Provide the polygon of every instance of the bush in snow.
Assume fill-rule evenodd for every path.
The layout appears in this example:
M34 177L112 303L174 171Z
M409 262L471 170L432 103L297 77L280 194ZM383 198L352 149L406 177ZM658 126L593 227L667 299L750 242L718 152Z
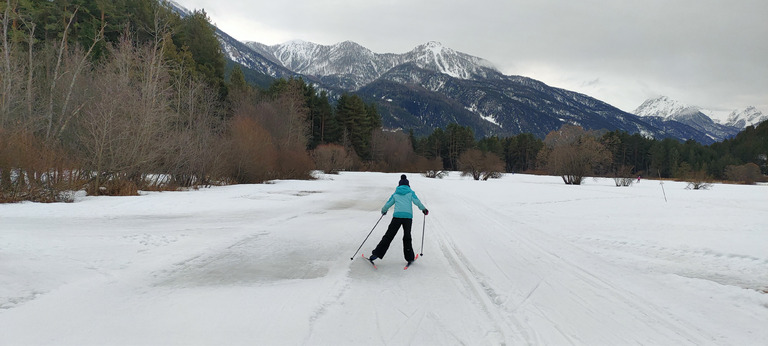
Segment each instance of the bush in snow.
M617 187L625 186L631 186L634 181L634 178L632 178L632 174L633 166L621 166L615 171L613 179Z
M484 153L477 149L469 149L460 155L458 163L462 172L462 176L472 176L474 180L487 180L491 178L501 178L501 173L504 169L504 162L496 154L490 153Z
M738 166L734 165L730 165L726 167L725 172L726 177L731 181L738 182L751 185L756 183L756 182L764 180L763 176L758 165L754 163L746 163L748 164Z
M612 161L610 152L597 139L597 134L585 131L582 127L565 124L557 131L550 132L545 139L545 148L540 151L538 159L541 165L548 174L561 176L566 184L580 185L584 177L605 169Z
M343 146L336 144L322 144L313 150L311 155L314 161L316 168L327 174L337 174L341 171L351 168L354 162L353 155L348 152Z
M688 174L686 180L688 183L686 189L701 190L705 190L710 188L714 185L711 182L711 177L709 177L705 170L698 170L700 171L695 171Z

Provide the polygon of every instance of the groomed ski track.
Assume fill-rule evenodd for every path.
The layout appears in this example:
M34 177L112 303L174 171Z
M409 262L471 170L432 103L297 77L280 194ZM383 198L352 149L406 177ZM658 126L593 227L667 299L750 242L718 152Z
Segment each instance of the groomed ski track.
M715 194L686 197L667 184L671 202L665 205L657 182L646 182L627 189L589 180L584 186L565 186L558 178L507 174L503 179L480 182L453 175L441 181L410 174L411 186L428 208L422 256L406 271L399 232L384 259L377 260L377 271L354 251L380 216L379 210L396 186L400 174L348 172L311 181L279 181L272 184L232 186L122 198L88 198L73 204L22 204L0 207L0 281L0 344L111 345L183 344L188 345L406 345L747 345L768 342L768 333L759 321L768 321L767 272L768 259L758 254L767 241L759 208L740 214L736 227L753 231L740 233L757 251L747 246L714 248L694 243L699 234L719 232L724 226L718 222L738 209ZM385 215L360 251L367 254L376 246L392 217ZM421 252L423 215L415 208L412 237L415 252ZM679 213L712 204L723 210L692 218L679 218ZM765 205L764 191L753 194L738 189L748 205ZM664 237L679 237L680 246L656 245Z
M349 284L339 307L349 308L348 300L368 310L370 314L351 314L344 332L351 344L370 341L371 332L354 325L376 325L376 340L384 344L396 344L583 345L639 343L644 344L702 344L714 339L705 331L677 319L662 307L633 293L633 282L612 282L602 277L614 277L618 269L539 229L537 219L543 217L558 217L559 208L542 208L541 215L522 215L514 209L515 204L531 202L512 191L497 191L509 194L509 205L489 205L485 201L488 191L477 191L477 195L465 194L467 190L493 189L492 182L419 180L411 185L431 212L427 219L425 249L417 270L406 273L396 270L403 261L399 233L386 259L378 261L379 269L372 273L364 262L350 265ZM317 320L307 343L331 338L338 330ZM423 215L415 214L413 231L414 247L419 250ZM562 186L563 194L577 194L572 187ZM384 230L378 234L367 247L374 247ZM333 316L325 319L338 323L344 316ZM650 277L640 287L653 287ZM466 185L455 192L453 184ZM568 199L544 204L569 203ZM343 314L343 308L335 312Z

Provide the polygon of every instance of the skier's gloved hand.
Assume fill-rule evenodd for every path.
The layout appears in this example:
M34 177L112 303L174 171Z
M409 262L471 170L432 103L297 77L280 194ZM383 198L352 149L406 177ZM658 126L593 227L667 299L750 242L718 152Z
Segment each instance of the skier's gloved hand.
M428 215L429 213L428 209L426 209L422 210L422 211L424 215Z
M382 211L382 213L381 211L382 215L386 215L387 213L387 211Z

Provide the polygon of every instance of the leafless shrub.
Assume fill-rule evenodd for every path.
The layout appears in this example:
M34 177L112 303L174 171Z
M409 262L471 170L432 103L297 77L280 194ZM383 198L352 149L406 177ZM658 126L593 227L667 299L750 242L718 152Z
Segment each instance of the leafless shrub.
M475 149L469 149L460 155L459 160L459 166L462 172L462 176L472 176L474 180L487 180L491 178L501 178L501 173L504 169L504 162L496 155L492 153L483 153L482 151Z
M152 46L135 47L131 41L125 38L119 44L110 48L110 59L96 69L91 80L94 100L83 107L82 114L78 119L78 140L85 166L89 171L94 172L94 177L88 189L91 194L101 194L116 191L123 193L123 189L102 189L106 183L121 185L113 180L130 179L139 189L148 183L145 177L148 173L161 171L163 161L161 145L169 139L171 113L169 107L169 96L163 87L168 84L168 74L160 56L161 52Z
M408 135L400 131L393 132L391 131L379 131L373 131L372 140L372 156L375 163L374 170L385 172L406 172L418 170L416 166L420 164L419 156L414 153L411 141Z
M275 169L277 157L277 153L270 134L253 118L242 116L237 116L231 120L231 136L228 161L231 166L230 176L232 176L237 183L260 183L270 179L273 175Z
M712 182L712 178L703 170L694 171L687 174L685 179L688 183L686 189L701 190L707 190L713 186Z
M614 174L613 178L617 187L625 187L630 186L634 183L634 178L632 178L632 174L633 166L624 166L619 167Z
M312 178L311 172L315 167L314 163L306 150L302 149L295 149L291 150L281 150L278 152L277 167L276 174L272 179L300 179L304 180Z
M338 174L338 172L349 169L353 163L353 159L349 152L342 146L337 144L324 144L318 146L312 153L312 157L314 161L316 168L327 174Z
M416 160L416 171L420 171L425 177L432 178L437 178L441 179L449 175L448 171L443 170L443 165L442 158L438 157L432 159L428 159L419 155Z
M754 163L748 163L743 165L730 165L726 167L725 174L728 179L732 181L750 185L754 184L759 181L763 180L764 178L758 165Z
M18 132L0 137L0 202L13 202L23 200L27 200L43 202L54 202L61 201L61 191L70 190L76 190L82 187L84 181L78 173L77 166L68 153L59 147L52 144L48 144L43 140L27 132ZM0 135L4 134L0 128Z
M545 147L539 153L539 162L548 174L560 175L566 184L580 185L585 177L608 165L611 161L610 152L597 140L595 135L586 131L581 127L570 125L563 125L560 130L549 133L545 139Z

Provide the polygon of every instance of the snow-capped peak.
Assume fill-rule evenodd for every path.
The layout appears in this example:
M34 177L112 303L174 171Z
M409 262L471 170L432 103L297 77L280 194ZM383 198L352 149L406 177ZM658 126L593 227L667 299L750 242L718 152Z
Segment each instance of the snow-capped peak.
M467 79L484 78L490 73L498 72L491 63L483 59L459 52L444 46L440 42L432 41L423 44L404 54L378 54L352 41L345 41L329 46L298 40L293 40L279 45L267 46L252 42L247 44L253 48L265 52L285 67L295 72L320 78L331 77L327 80L338 80L341 84L336 86L350 90L355 90L378 78L391 69L402 64L412 63L420 68L439 72L456 78Z
M701 111L698 107L688 105L665 96L659 96L647 100L634 111L634 114L640 116L653 116L668 119L680 115L687 115L696 113Z
M430 41L415 48L410 52L405 54L406 60L415 62L419 67L437 71L451 76L456 78L467 79L472 79L476 76L481 75L485 75L484 69L496 70L494 66L486 60L480 58L456 51L450 48L443 46L440 42Z
M763 114L760 110L752 106L742 110L735 110L728 116L727 123L730 126L735 126L740 128L744 128L748 126L756 125L764 121L768 120L768 115Z
M722 111L718 111L708 110L695 106L688 105L665 96L659 96L647 100L633 112L640 117L647 116L659 117L669 120L674 120L689 124L693 121L700 123L704 120L707 124L711 121L721 125L741 129L751 125L756 125L763 121L768 120L768 115L764 114L755 107L748 107L742 110L734 110L728 115L727 120L721 115ZM703 118L705 117L709 118L709 120ZM711 119L717 119L716 122Z

